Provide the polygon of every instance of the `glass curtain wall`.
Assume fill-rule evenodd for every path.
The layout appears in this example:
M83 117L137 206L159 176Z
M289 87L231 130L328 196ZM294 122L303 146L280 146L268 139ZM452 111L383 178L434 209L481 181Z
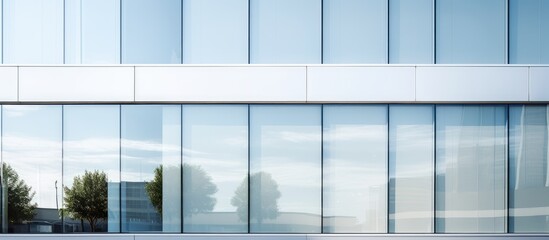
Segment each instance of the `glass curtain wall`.
M3 63L10 64L63 64L63 52L64 44L63 37L64 32L63 23L63 0L3 0L3 34Z
M543 0L509 0L509 63L528 64L549 64L549 1Z
M404 105L391 105L389 111L390 120L389 125L389 222L389 233L431 233L435 230L433 224L434 196L433 191L434 185L434 105L418 105L414 106Z
M388 36L387 15L387 0L324 0L323 5L323 63L387 63L387 40Z
M417 63L430 64L434 63L434 24L433 17L434 11L433 0L418 0L414 1L404 0L389 0L389 63L396 63L400 64L411 63Z
M163 232L181 232L181 116L181 105L123 105L121 109L121 227L121 232L142 232L146 231Z
M253 105L250 108L250 187L250 220L250 232L255 233L321 233L321 110L321 106Z
M119 164L120 156L120 109L119 105L93 106L71 106L64 106L63 117L63 179L65 206L64 222L66 226L66 232L120 232L120 168Z
M65 0L64 10L65 12L65 28L64 32L65 44L65 63L70 64L120 64L120 1L104 0Z
M334 106L326 105L323 109L323 176L324 183L323 196L324 220L323 232L330 233L385 233L387 229L387 140L387 105L353 106L342 105Z
M225 64L244 64L248 63L248 0L183 0L183 63L202 64L202 63Z
M502 233L506 231L506 157L506 126L506 106L474 105L438 105L436 111L436 232L447 233Z
M451 64L502 64L506 63L506 5L507 0L436 0L436 63Z
M549 150L549 109L547 105L525 105L521 106L509 106L509 147L510 154L509 159L510 163L509 180L509 232L532 233L545 233L549 232L549 208L548 204L549 194L549 166L548 162Z
M121 0L121 7L122 53L122 63L133 64L177 64L181 63L181 30L181 0Z
M4 197L3 201L5 205L4 219L8 218L3 227L9 233L63 233L61 214L63 206L62 161L62 107L53 105L47 106L28 105L22 106L18 105L2 106L2 154ZM71 226L66 226L68 230Z
M229 232L248 233L248 105L183 105L183 200L184 232L213 233Z
M321 63L321 0L250 0L250 63L272 64L317 63Z

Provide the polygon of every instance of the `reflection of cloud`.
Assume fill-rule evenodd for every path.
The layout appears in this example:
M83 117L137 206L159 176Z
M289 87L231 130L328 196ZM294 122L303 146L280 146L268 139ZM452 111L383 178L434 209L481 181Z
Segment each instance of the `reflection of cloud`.
M5 115L5 117L20 117L26 115L26 113L39 110L41 109L41 106L27 105L4 105L3 108L3 112Z
M293 143L316 142L320 142L320 132L318 131L301 132L293 131L266 131L261 137L262 141L266 144L271 144L275 142L284 141Z
M375 141L381 139L386 139L386 135L387 129L386 125L361 125L359 126L337 126L330 128L326 131L324 133L325 138L331 141Z
M125 149L136 150L148 151L175 152L179 152L181 147L177 144L164 143L160 142L144 141L125 139L121 139L121 143L123 148Z

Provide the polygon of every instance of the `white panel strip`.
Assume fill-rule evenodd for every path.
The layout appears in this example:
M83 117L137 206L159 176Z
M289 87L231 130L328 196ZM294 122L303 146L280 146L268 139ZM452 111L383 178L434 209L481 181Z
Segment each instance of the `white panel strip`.
M528 101L528 67L431 67L418 67L416 71L416 89L417 101L432 102L498 102L521 101Z
M17 101L17 67L0 67L0 101L5 102Z
M29 101L33 102L38 101L65 102L95 102L134 101L133 84L134 80L133 71L133 67L20 67L19 74L19 100L22 102Z
M549 67L530 67L530 81L529 85L530 101L549 101Z
M415 100L414 89L414 67L386 66L388 67L308 67L308 77L307 100L313 102L410 102Z
M197 67L175 66L173 67L136 67L136 101L155 102L169 101L184 102L304 102L306 89L306 67Z

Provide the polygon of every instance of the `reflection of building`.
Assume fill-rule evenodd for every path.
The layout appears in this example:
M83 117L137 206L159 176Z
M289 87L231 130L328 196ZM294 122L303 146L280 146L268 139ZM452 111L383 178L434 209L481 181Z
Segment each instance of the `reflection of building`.
M121 208L125 210L121 212L122 226L122 231L134 232L147 231L162 231L162 218L151 203L150 199L145 189L145 182L121 182Z

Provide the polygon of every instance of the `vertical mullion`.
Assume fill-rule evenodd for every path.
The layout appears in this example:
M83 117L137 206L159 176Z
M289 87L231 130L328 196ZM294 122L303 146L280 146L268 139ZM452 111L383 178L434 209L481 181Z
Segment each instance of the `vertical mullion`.
M320 126L321 136L321 142L320 140L321 147L320 151L321 157L321 167L320 172L321 170L321 177L320 175L321 180L320 185L321 185L320 192L320 198L321 196L320 203L321 210L320 213L320 221L320 233L324 233L323 226L324 228L324 104L320 104L321 110L321 122Z
M320 3L320 63L323 64L324 62L324 29L324 0L321 0ZM323 108L322 106L321 108ZM322 113L322 110L321 111Z
M248 29L247 27L248 33L248 44L247 42L248 49L247 47L248 53L248 62L246 63L250 64L251 62L251 39L250 35L251 31L251 1L253 0L248 0L248 19L247 23ZM249 114L249 104L248 106L248 116ZM249 121L248 124L249 126ZM248 220L249 222L249 219Z
M505 19L505 38L504 57L504 64L509 64L510 59L509 58L509 50L510 52L509 39L510 41L509 34L510 31L509 26L509 4L510 0L506 0L505 5L505 15L504 13Z
M386 147L387 145L386 164L387 169L386 170L387 175L386 196L386 233L389 233L390 217L390 186L390 168L389 164L390 144L390 105L387 105L386 115L387 119L386 128L387 138Z
M123 64L123 26L122 21L123 23L123 0L119 0L119 19L120 17L119 24L119 43L120 47L119 52L119 63Z
M184 0L181 0L180 3L180 25L180 48L181 46L180 55L180 63L182 64L184 63L183 58L184 41L183 38L184 22L183 17L184 19L184 12L183 14L184 8ZM182 105L181 107L181 114L182 112ZM181 122L182 124L182 120L181 118ZM181 117L182 119L182 114ZM182 227L181 229L183 229ZM182 128L182 125L181 126ZM182 132L181 133L182 135ZM182 152L182 149L181 150ZM182 168L181 169L182 171Z
M64 141L65 138L64 133L64 120L65 122L64 113L64 105L61 105L61 203L63 203L63 199L64 193L63 195L64 177L64 144L65 146ZM64 225L64 211L61 211L61 223L63 227ZM57 188L57 184L55 185L56 189L56 198L57 200L58 195ZM56 199L57 212L58 211L59 212L58 202ZM61 231L63 234L65 231L64 226Z
M118 232L122 233L122 180L121 182L122 174L122 168L121 170L122 162L121 164L122 156L122 144L121 146L122 139L122 135L121 137L122 131L122 105L119 105L119 170L119 188L118 186L119 194L119 203L118 207L119 211L119 227L118 225L119 230Z
M436 56L436 15L437 10L436 7L436 0L432 0L432 31L433 35L432 38L433 42L432 49L432 63L435 64L437 63ZM434 106L435 108L437 107L435 106ZM436 114L436 109L435 112Z
M432 211L433 217L432 223L433 229L433 233L437 233L437 220L436 222L437 213L436 215L437 209L437 105L433 105L433 137L434 135L433 144L433 197L433 213Z
M181 222L180 231L182 233L184 233L184 209L183 205L184 197L183 192L184 194L184 180L183 171L184 173L183 164L183 158L184 160L183 153L184 146L183 143L183 133L184 135L183 128L183 106L181 103L180 108L180 185L181 192L180 211Z
M386 38L387 36L386 47L386 63L389 64L390 62L390 28L389 30L390 24L390 5L389 1L391 0L386 0L386 27L387 33ZM388 230L388 225L387 228Z
M248 142L248 161L247 166L248 178L247 176L248 181L248 185L247 190L248 188L248 194L247 198L248 202L247 201L248 207L248 213L247 211L248 219L248 227L247 232L250 233L251 220L250 218L251 204L250 203L251 199L250 192L251 187L250 182L251 182L250 163L251 158L250 157L250 128L251 124L250 119L250 112L251 114L250 108L250 104L248 104L248 125L247 123L248 130L247 134L248 134L247 138Z
M504 223L504 231L505 233L509 233L510 228L509 224L510 222L509 207L510 197L509 193L510 179L510 127L510 105L507 105L506 112L506 144L505 148L506 155L505 159L507 163L503 165L506 167L505 174L505 190L504 188L505 200L504 207L505 207L504 211L506 215L504 218L505 222Z

